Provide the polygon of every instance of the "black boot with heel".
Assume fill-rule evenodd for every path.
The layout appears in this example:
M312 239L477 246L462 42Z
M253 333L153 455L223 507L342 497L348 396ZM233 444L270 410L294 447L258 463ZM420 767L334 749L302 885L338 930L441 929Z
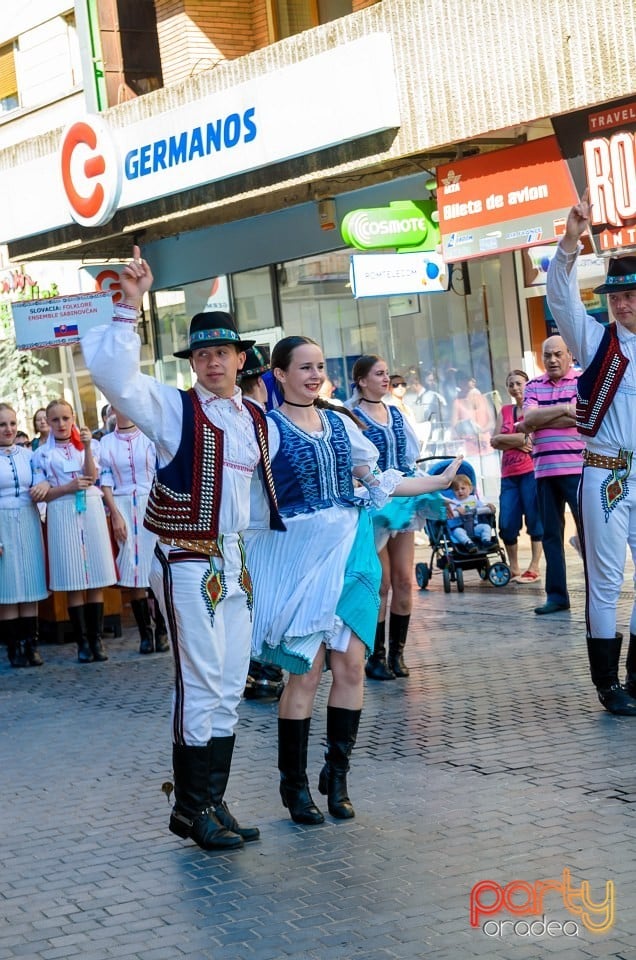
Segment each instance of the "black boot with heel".
M327 707L327 751L325 755L326 762L321 771L319 779L319 792L328 797L328 808L331 815L338 819L349 819L354 817L355 813L348 794L347 777L350 756L356 741L361 714L361 710L350 710L341 708Z
M388 668L386 657L385 634L385 620L377 623L373 653L368 658L365 665L365 674L370 679L383 681L395 679L395 675L392 670Z
M86 632L89 645L94 661L99 662L108 661L108 656L103 645L103 622L104 604L101 602L97 603L87 603L85 606Z
M83 663L88 663L93 662L93 655L88 641L85 612L86 609L84 605L68 607L68 613L72 626L74 639L76 643L78 652L78 662Z
M154 653L154 642L148 598L131 599L131 609L133 613L140 637L139 653L144 655Z
M391 613L389 620L389 653L388 662L389 668L397 678L409 677L410 672L404 661L403 654L407 636L410 619L410 615L400 615Z
M283 804L288 810L294 822L303 824L316 825L324 822L324 816L315 804L310 792L306 772L309 734L311 719L307 718L300 720L278 718L278 765L280 773L280 793Z

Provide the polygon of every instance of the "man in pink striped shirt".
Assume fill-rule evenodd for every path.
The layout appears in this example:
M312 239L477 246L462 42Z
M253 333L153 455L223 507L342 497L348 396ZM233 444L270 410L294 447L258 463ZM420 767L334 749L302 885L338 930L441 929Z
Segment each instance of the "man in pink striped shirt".
M569 609L564 546L565 505L569 506L579 531L578 490L583 463L582 456L584 444L576 428L575 417L577 380L580 373L573 368L571 354L562 337L552 335L543 343L543 361L546 373L528 382L524 395L524 416L522 429L533 434L533 455L539 508L544 527L543 546L546 563L546 603L534 609L536 614L541 615Z

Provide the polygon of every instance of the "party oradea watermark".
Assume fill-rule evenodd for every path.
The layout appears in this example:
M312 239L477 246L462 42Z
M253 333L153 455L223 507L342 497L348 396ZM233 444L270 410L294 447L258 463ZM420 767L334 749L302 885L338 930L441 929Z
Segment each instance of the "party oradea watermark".
M609 931L615 920L615 886L612 880L605 881L604 896L594 899L590 882L584 879L578 886L573 882L570 868L564 868L560 878L529 881L513 880L503 885L497 881L488 879L476 882L470 892L470 926L480 929L489 938L520 937L531 939L562 937L575 938L585 931L599 935ZM563 907L571 915L566 918L552 918L547 911Z

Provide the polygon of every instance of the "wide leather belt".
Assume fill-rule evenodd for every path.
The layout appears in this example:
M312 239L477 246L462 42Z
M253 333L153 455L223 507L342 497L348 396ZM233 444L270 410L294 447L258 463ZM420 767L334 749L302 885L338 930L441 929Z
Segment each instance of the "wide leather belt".
M160 538L160 541L164 544L188 551L208 556L223 557L222 551L218 541L214 540L184 539L186 538Z
M622 457L614 457L602 454L595 453L585 449L583 452L583 458L584 462L587 466L594 467L606 470L624 470L628 468L628 463L626 459Z

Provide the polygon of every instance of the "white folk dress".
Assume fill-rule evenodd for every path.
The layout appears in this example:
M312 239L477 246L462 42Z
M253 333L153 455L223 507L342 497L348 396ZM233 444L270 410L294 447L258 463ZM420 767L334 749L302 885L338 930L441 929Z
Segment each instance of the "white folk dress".
M48 503L46 524L49 567L49 588L54 591L71 591L102 588L116 583L117 577L101 490L94 485L83 491L67 494ZM84 451L78 449L70 442L48 442L39 447L33 457L34 482L46 480L54 487L62 486L84 473ZM99 442L91 441L94 460L99 474Z
M149 584L149 575L157 537L143 525L146 507L156 468L156 452L154 443L139 430L120 432L116 429L104 436L100 442L100 486L112 488L116 507L124 519L127 530L127 539L118 545L117 564L120 586L132 588L147 588Z
M0 448L0 541L3 545L0 561L0 605L36 602L47 597L44 548L40 515L36 505L30 500L29 489L33 485L32 456L30 451L18 445Z
M368 502L355 496L349 498L341 496L354 467L365 464L374 470L379 453L350 418L332 411L318 410L324 429L314 434L303 431L279 411L268 413L270 456L280 511L287 529L283 532L268 530L264 514L259 521L255 507L247 548L254 586L254 617L252 651L255 659L276 664L298 675L309 671L322 643L329 649L345 652L353 631L371 651L377 617L381 571L375 550ZM380 498L387 497L402 477L392 470L381 478ZM294 503L284 493L291 475L299 481ZM344 425L344 442L338 423Z

